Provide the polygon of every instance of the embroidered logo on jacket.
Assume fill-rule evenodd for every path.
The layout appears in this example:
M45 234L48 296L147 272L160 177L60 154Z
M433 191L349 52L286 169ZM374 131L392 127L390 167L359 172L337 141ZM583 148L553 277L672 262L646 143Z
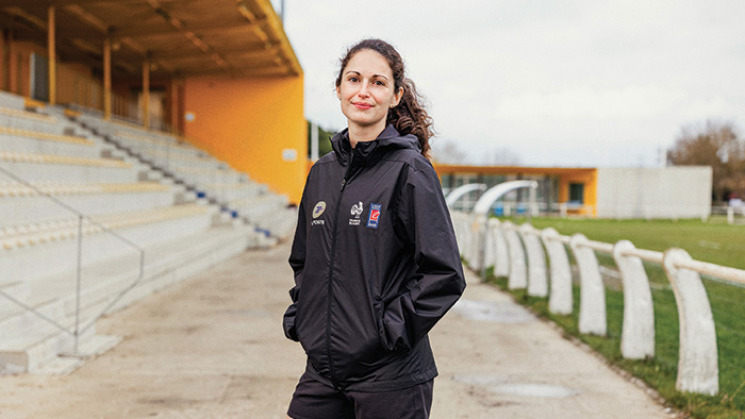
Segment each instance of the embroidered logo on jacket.
M313 222L312 220L312 225L324 225L326 221L322 220L315 220L323 214L326 208L326 204L325 201L319 201L313 208L312 214Z
M353 225L356 226L361 224L361 222L360 217L363 211L363 204L361 201L357 203L359 204L355 204L350 208L350 213L354 217L349 219L349 225Z
M323 214L326 208L326 204L325 201L319 201L314 207L312 214L313 219L320 217L319 216Z
M367 228L378 228L379 224L379 219L381 212L382 204L377 204L371 203L369 215L367 223Z

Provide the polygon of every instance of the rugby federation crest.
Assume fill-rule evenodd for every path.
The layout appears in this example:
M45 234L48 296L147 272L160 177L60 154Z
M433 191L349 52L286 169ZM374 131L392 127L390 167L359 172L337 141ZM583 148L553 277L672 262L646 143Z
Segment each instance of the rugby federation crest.
M370 209L367 224L367 228L378 228L379 224L379 220L381 213L382 208L382 204L370 203Z
M350 214L354 217L349 219L349 225L353 225L356 226L361 224L361 222L360 217L363 211L363 204L361 201L356 204L353 205L350 210Z

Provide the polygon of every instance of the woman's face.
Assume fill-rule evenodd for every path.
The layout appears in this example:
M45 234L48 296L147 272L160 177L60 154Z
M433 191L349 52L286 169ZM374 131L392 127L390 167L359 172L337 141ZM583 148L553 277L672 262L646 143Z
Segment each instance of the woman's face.
M342 113L346 116L350 130L361 128L372 131L377 135L385 128L387 114L389 109L397 105L402 95L402 88L396 91L392 71L386 59L376 51L364 49L355 53L342 71L341 84L336 88L337 96L340 100Z

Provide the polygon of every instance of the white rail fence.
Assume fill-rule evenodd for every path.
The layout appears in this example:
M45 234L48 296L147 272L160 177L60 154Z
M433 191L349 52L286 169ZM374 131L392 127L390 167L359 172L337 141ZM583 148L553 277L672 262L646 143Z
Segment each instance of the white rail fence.
M529 224L517 226L512 223L453 211L452 216L461 251L470 268L479 271L493 266L495 276L508 277L508 289L526 289L528 296L549 297L549 312L566 315L573 311L572 273L566 248L570 249L577 263L580 289L579 326L580 334L606 335L606 314L605 291L596 252L612 256L620 272L624 299L621 351L623 358L638 359L654 357L655 338L653 305L649 280L642 261L659 264L663 267L674 294L678 310L680 324L678 373L676 387L679 391L715 395L719 390L717 346L714 323L709 300L699 275L703 274L740 284L745 284L745 271L694 260L682 249L674 248L661 252L638 249L628 240L622 240L614 244L593 241L581 234L563 236L551 228L537 230Z

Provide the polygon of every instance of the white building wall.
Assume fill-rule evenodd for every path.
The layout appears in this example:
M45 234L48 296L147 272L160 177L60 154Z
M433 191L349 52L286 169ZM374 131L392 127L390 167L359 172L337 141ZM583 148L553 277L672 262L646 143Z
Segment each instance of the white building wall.
M708 217L711 211L712 169L707 166L676 166L661 168L599 168L597 182L597 216L603 218L697 218Z

